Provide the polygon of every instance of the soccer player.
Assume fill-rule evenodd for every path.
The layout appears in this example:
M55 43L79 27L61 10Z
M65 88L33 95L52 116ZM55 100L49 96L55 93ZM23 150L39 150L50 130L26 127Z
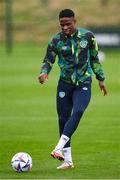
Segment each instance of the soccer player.
M71 138L76 129L85 110L90 102L91 94L92 71L93 71L98 81L99 86L104 96L107 95L107 90L104 81L105 79L101 64L100 63L98 57L98 45L96 39L91 31L81 28L76 28L76 20L74 12L70 9L63 9L59 14L59 21L61 28L61 32L55 34L50 42L49 42L43 64L41 68L40 74L38 78L41 84L45 83L51 70L56 58L56 54L58 57L58 64L60 68L60 76L57 89L57 109L59 125L60 138L57 145L51 153L51 156L59 160L63 160L63 163L56 169L68 169L74 167L72 159L70 141L71 143Z

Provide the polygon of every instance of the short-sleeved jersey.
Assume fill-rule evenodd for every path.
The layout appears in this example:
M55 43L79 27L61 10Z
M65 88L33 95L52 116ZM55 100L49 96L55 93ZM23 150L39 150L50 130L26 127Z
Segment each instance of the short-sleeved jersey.
M101 81L105 80L101 64L100 63L98 57L98 45L96 40L92 32L82 28L77 28L74 34L68 37L62 32L59 33L53 36L52 40L50 41L48 45L46 54L43 63L41 70L41 73L45 73L49 74L55 61L56 57L57 54L58 58L58 64L60 68L60 79L71 84L78 85L88 82L91 76L93 71L96 76L96 80L97 79Z

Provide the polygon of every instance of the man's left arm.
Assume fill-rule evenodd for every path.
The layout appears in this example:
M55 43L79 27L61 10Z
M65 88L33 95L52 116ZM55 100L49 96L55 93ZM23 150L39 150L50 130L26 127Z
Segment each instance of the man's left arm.
M90 61L91 67L93 71L96 76L96 78L99 82L99 86L101 91L102 91L104 96L107 95L107 89L104 81L105 79L101 63L99 62L98 53L98 45L96 39L92 33L90 47Z

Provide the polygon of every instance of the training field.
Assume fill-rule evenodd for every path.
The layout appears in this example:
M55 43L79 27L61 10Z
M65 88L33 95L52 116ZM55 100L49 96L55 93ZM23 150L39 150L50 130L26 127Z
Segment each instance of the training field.
M72 147L73 159L75 167L74 169L65 171L59 171L55 169L59 164L59 162L51 158L49 153L52 151L58 140L58 131L57 116L55 106L56 89L58 77L58 69L56 63L49 77L49 81L44 85L40 85L38 82L37 77L39 73L39 69L45 52L45 46L26 44L16 44L12 55L8 56L5 53L4 45L0 45L0 179L94 179L120 179L120 57L119 50L105 50L106 60L102 63L103 65L106 76L106 82L108 89L108 96L104 97L99 90L97 81L93 78L92 94L92 98L89 106L80 123L79 127L73 136ZM33 167L30 173L17 173L12 170L10 162L13 155L16 153L22 151L27 152L32 156L33 162Z

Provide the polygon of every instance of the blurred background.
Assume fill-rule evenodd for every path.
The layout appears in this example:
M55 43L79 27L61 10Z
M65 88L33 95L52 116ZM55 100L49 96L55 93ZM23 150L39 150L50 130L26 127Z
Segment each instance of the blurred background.
M120 46L120 0L19 0L21 1L15 0L0 0L0 43L7 41L9 44L13 42L29 42L40 43L47 42L50 37L55 33L59 31L59 27L58 16L60 10L66 8L71 8L75 11L77 19L77 25L83 27L87 28L91 30L97 34L97 38L100 45L105 46L112 46L116 47Z

